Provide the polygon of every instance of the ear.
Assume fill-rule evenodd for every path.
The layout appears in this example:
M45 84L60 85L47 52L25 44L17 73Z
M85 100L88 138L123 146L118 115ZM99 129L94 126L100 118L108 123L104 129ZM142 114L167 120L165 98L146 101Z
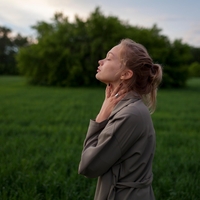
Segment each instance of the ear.
M129 69L125 70L122 74L120 79L122 80L126 80L130 79L133 75L133 71Z

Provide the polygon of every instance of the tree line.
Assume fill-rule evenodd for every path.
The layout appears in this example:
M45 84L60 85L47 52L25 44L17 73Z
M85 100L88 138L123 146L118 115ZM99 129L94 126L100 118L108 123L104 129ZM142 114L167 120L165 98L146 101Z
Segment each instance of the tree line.
M95 78L96 70L98 66L98 60L104 58L108 50L118 43L122 38L130 38L139 43L143 44L147 49L155 63L160 63L163 67L164 74L163 77L162 87L180 87L184 86L189 76L200 76L200 48L196 48L184 43L179 39L171 42L167 36L161 34L162 30L158 28L156 24L149 28L130 25L128 22L120 20L117 16L105 16L98 6L85 20L76 15L74 21L70 22L67 16L64 16L63 13L56 13L50 22L41 21L31 27L37 32L36 41L38 42L26 44L25 40L16 53L17 68L21 74L27 77L30 83L34 84L52 86L93 86L101 84Z
M14 75L18 74L18 70L16 66L16 61L15 57L19 50L19 48L24 46L28 45L28 38L26 37L21 36L19 33L15 36L12 36L12 32L11 29L8 28L3 26L0 26L0 74L5 74Z

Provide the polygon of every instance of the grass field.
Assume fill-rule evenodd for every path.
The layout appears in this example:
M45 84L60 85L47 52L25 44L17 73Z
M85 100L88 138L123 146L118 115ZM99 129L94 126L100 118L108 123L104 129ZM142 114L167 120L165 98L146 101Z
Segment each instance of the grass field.
M100 88L59 88L53 87L49 88L26 85L25 80L20 77L0 77L0 200L92 200L94 194L96 179L89 179L77 174L77 171L83 142L88 124L90 118L94 118L98 111L103 100L104 93L104 89ZM158 95L158 104L156 112L152 115L157 135L157 147L153 167L154 177L153 186L155 194L157 200L200 200L200 79L192 79L188 81L187 88L183 89L159 90Z

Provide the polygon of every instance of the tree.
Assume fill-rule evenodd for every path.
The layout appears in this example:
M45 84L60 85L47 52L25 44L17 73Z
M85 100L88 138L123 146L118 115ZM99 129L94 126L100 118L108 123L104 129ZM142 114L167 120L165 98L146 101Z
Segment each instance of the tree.
M78 16L75 16L74 22L69 22L68 17L66 17L61 13L56 13L49 23L42 21L33 26L37 33L37 43L31 45L27 47L21 48L17 56L18 66L20 73L28 77L30 82L36 84L66 86L82 86L97 85L101 84L94 78L98 64L98 60L104 58L108 50L118 43L122 38L130 38L144 45L147 49L155 63L159 63L164 66L163 87L183 87L188 77L188 71L186 66L191 63L191 49L187 44L183 44L180 40L175 40L172 44L167 37L161 34L161 30L155 24L151 29L136 26L132 26L126 22L121 20L114 16L105 16L98 6L89 16L85 21Z
M16 37L12 37L11 34L12 33L11 29L10 29L6 27L0 27L0 74L18 74L17 68L16 67L16 63L15 56L17 53L20 47L21 47L27 44L28 42L27 38L26 37L22 37L19 33Z
M190 46L181 42L181 40L175 40L169 47L169 49L164 66L163 85L163 87L181 87L185 86L186 82L186 81L188 78L189 77L188 66L191 62L192 56L190 52Z
M119 20L115 17L110 17L106 18L97 7L94 13L91 13L90 17L85 22L76 15L74 23L70 23L67 17L64 17L62 13L56 13L51 23L41 22L32 27L37 31L37 37L38 43L20 50L17 57L18 63L18 67L21 73L29 77L29 81L34 84L53 85L65 86L96 85L100 83L93 78L98 65L97 61L105 56L107 51L118 42L122 36L125 29Z
M189 73L190 77L200 77L200 63L196 62L193 62L189 67Z

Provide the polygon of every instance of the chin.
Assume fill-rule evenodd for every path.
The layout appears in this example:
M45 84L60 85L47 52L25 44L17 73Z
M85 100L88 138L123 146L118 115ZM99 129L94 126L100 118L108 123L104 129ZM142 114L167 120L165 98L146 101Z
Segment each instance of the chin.
M98 72L95 76L97 80L98 80L103 83L107 84L109 82L102 79L98 76Z
M97 80L101 81L101 76L100 78L99 74L98 72L95 76Z

